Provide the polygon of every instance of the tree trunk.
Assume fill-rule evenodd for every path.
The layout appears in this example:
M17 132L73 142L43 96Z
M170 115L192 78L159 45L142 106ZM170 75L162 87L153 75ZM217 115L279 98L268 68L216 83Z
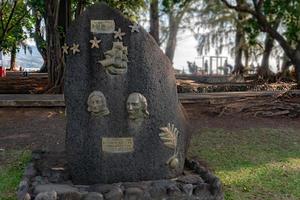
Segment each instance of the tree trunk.
M62 92L62 86L60 82L62 74L62 56L61 49L60 38L58 30L58 22L59 14L60 0L46 0L46 20L47 42L47 64L48 74L49 86L48 84L49 93L58 93Z
M237 29L235 39L235 64L234 69L232 73L239 74L243 74L244 72L244 67L242 63L242 55L243 51L242 47L244 34L243 36L243 30L240 24L237 24Z
M87 0L78 0L77 7L76 5L75 19L77 19L77 17L81 15L83 12L87 2L85 1Z
M65 33L66 28L69 24L70 16L70 5L71 1L69 0L62 1L58 0L46 0L46 18L47 44L47 64L49 84L47 93L63 93L63 85L65 64L64 59L62 55L61 45L64 41L64 32L60 35L58 27L62 28Z
M169 37L168 37L166 49L165 53L168 58L169 58L172 63L173 61L175 52L177 41L177 36L179 25L179 20L172 14L174 13L170 13L169 16Z
M300 48L297 48L296 52L295 53L294 59L292 60L295 67L296 77L298 89L300 89Z
M245 69L245 68L242 62L243 54L243 46L245 41L244 38L244 32L243 25L241 24L244 18L245 18L243 13L238 13L238 22L236 22L236 28L235 47L235 64L234 69L232 73L237 74L243 74ZM245 2L245 0L236 0L237 5L239 6L244 4Z
M43 64L41 68L40 67L40 72L45 73L47 72L47 51L45 47L46 42L43 37L43 33L41 31L41 22L43 18L41 16L37 16L37 12L35 11L34 10L35 18L36 18L35 23L35 28L34 39L36 43L37 49L41 55L43 59Z
M15 71L16 69L16 57L17 51L16 44L14 44L11 51L11 56L10 67L10 71Z
M279 73L285 74L286 72L292 64L290 59L285 55L287 54L284 54L283 59L283 61L281 67L281 72Z
M257 74L262 77L264 78L268 78L272 73L270 69L269 68L269 60L271 53L272 50L274 45L274 39L268 34L266 34L266 38L264 44L264 49L263 56L260 67L259 66L258 72Z
M151 0L150 7L150 33L157 43L158 44L160 45L159 36L159 14L158 10L159 2L158 0Z
M249 56L250 58L249 53L249 49L248 48L244 49L246 48L243 49L245 60L245 68L248 68L249 66Z

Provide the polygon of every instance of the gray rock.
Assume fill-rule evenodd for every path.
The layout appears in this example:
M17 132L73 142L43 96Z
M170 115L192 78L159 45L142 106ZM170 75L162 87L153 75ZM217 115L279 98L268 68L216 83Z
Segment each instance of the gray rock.
M115 189L114 189L109 192L105 194L104 193L105 200L122 200L123 198L123 191L119 188Z
M26 193L25 197L21 200L31 200L31 197L29 193Z
M152 200L152 198L149 192L150 191L144 191L143 198L143 200Z
M75 185L75 187L80 191L78 192L84 193L82 192L87 192L89 190L90 186L84 185Z
M84 196L83 200L103 200L104 199L102 194L94 192L92 192L88 193L88 194Z
M215 180L216 176L210 172L208 170L208 172L203 174L202 178L204 178L202 179L206 181L204 182L211 183Z
M143 190L139 189L141 188L135 187L131 187L133 188L127 188L125 191L125 200L142 200L143 198L143 194L144 194Z
M188 196L192 196L194 187L192 184L184 184L183 186L182 184L182 189L186 195L187 194Z
M48 184L49 182L47 178L45 177L37 176L33 178L31 185L34 187L36 187L38 185Z
M218 179L220 178L215 177L212 182L211 185L210 190L213 195L217 195L215 194L220 193L222 192L222 184L220 180Z
M17 192L17 199L20 200L24 200L28 192L29 188L29 182L27 178L26 178L22 180L19 184Z
M125 187L123 188L125 189L134 187L132 188L140 188L142 190L146 190L149 186L151 183L148 181L142 181L140 182L126 182L122 183L121 187Z
M95 185L90 186L90 189L89 187L88 191L93 192L95 192L102 193L102 194L110 192L112 190L117 190L120 188L114 185L106 184L97 184Z
M24 175L24 176L29 178L29 179L35 176L36 175L36 171L34 167L34 164L33 163L29 163L25 170Z
M39 176L35 176L37 177L34 177L34 181L35 181L40 184L44 183L45 181L44 182L43 177Z
M197 184L199 185L195 186L193 193L196 196L201 197L205 197L209 198L211 195L211 194L209 190L210 186L206 183L201 183L203 184Z
M204 182L202 178L198 175L184 175L186 176L182 176L178 177L177 181L182 183L189 184L195 184L193 185L199 184Z
M57 192L58 195L65 194L65 193L78 192L78 189L69 185L61 184L45 184L41 185L37 185L34 189L34 193L37 194L45 192L49 192L53 191Z
M133 23L115 10L110 8L105 4L95 4L87 9L70 27L67 33L67 45L71 46L74 42L80 46L80 53L66 55L65 92L65 99L67 111L66 152L72 180L76 184L88 184L124 182L170 178L176 177L182 173L189 136L186 130L186 120L178 99L175 76L172 64L164 54L151 36L142 28L137 32L132 33L129 27ZM128 50L128 68L126 73L118 75L108 74L105 69L98 61L105 59L104 53L112 48L113 42L117 41L112 33L91 33L91 20L115 20L115 30L121 29L125 34L122 41ZM165 146L159 136L161 126L165 127L171 122L179 131L179 137L177 146L179 163L177 169L171 169L166 163L175 151ZM140 93L146 98L148 106L149 116L136 121L130 118L126 106L127 97L133 93ZM110 114L102 116L94 116L88 110L87 102L89 95L94 91L100 91L104 94ZM104 137L114 138L132 138L134 143L126 153L108 153L103 150L102 143ZM90 41L94 36L102 40L100 48L91 48Z
M71 191L73 192L69 192L58 194L58 198L62 200L80 200L81 198L81 194L78 192L77 192Z
M57 200L57 193L54 191L50 191L46 192L42 192L38 194L35 198L35 200Z
M43 153L39 151L35 151L33 152L32 152L31 156L32 160L40 160L41 158L41 153Z
M58 183L63 181L64 179L64 171L60 170L55 170L51 169L49 172L49 181L52 183Z
M169 190L171 194L171 191L175 191L179 189L178 188L175 183L174 181L166 180L161 180L159 181L153 181L149 190L149 192L152 198L157 199L161 198L165 198L167 196L168 192Z
M183 195L182 194L182 193L180 189L176 186L177 187L173 186L172 187L168 187L167 189L167 193L169 197L170 196L174 197L175 195L175 197Z

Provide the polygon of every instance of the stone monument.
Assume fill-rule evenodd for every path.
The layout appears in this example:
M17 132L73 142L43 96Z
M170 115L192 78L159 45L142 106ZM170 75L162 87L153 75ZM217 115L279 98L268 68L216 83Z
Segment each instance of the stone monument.
M141 27L124 17L117 11L110 8L105 4L97 4L87 9L70 27L67 33L67 40L62 50L66 59L65 95L67 118L66 152L72 180L76 184L85 184L108 183L149 180L172 178L182 174L184 165L186 151L189 137L186 128L186 121L180 104L178 100L175 77L171 63L158 46L152 37Z
M215 200L223 200L223 194L220 180L198 161L185 159L185 155L190 137L186 128L186 120L177 95L174 72L171 64L150 35L140 27L124 17L117 11L110 8L105 4L96 4L87 9L73 24L67 33L67 42L61 47L66 60L65 97L67 122L65 151L51 151L37 150L32 152L32 159L26 168L22 179L17 190L17 200L42 200L158 200L164 199Z

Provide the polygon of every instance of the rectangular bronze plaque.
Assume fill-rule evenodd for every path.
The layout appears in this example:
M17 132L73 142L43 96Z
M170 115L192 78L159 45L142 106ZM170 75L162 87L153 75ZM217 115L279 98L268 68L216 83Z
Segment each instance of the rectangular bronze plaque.
M102 148L103 152L112 153L126 153L133 152L134 148L134 142L132 137L114 138L109 138L103 137L102 140Z
M113 32L115 29L115 24L114 20L91 20L91 32L94 33L113 33Z

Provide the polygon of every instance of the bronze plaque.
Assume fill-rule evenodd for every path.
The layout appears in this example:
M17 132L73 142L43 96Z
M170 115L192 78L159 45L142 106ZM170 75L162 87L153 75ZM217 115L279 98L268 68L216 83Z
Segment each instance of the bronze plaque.
M91 20L91 32L94 33L113 33L115 29L115 24L114 20Z
M103 152L112 153L126 153L133 152L134 148L134 142L132 137L113 138L108 138L104 137L102 139L102 150Z

